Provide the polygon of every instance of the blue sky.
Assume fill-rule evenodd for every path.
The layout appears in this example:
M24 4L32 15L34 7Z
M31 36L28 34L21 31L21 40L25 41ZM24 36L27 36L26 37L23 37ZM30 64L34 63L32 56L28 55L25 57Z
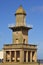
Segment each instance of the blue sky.
M26 19L26 24L29 25L29 24L33 25L33 29L29 31L29 36L28 34L29 38L29 39L28 43L32 44L36 44L38 49L37 52L37 54L38 58L43 59L43 0L0 0L0 51L2 49L4 44L8 44L12 43L12 31L8 28L8 24L15 24L15 16L14 15L19 6L22 5L27 14Z

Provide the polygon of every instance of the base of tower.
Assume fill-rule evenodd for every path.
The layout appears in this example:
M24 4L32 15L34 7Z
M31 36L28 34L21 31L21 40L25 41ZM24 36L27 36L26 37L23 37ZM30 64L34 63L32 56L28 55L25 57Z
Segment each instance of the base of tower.
M6 62L4 63L0 63L0 65L39 65L39 64L39 63L32 62L30 63L31 62L27 63L18 63L10 62ZM40 65L43 65L43 64L40 64Z

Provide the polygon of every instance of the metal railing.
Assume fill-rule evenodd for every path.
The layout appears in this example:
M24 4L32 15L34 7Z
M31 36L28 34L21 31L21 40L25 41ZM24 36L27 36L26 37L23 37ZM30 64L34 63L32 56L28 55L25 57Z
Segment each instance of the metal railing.
M39 59L37 60L38 64L38 65L43 64L43 59Z

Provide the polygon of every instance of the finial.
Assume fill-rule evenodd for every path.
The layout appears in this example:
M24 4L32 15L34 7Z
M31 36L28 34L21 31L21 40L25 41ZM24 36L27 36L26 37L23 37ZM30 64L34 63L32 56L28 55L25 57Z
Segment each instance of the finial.
M22 5L19 6L22 7Z
M26 15L25 11L22 6L21 4L18 9L16 11L15 15L22 14Z

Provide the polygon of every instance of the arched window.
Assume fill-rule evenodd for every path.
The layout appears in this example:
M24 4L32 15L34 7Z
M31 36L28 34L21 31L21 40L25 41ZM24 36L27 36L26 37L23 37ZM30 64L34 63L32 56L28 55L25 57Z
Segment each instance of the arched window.
M24 45L26 42L25 38L23 41Z
M18 39L16 39L16 43L18 44Z

